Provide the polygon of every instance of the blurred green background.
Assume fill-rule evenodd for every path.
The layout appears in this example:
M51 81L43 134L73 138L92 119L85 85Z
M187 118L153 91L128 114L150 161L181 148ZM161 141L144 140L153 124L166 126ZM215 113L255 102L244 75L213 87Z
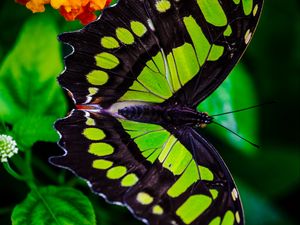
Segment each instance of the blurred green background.
M288 225L299 224L299 212L300 162L300 130L299 90L300 84L300 13L298 0L290 0L286 2L279 0L266 0L258 28L250 45L238 67L215 95L203 103L203 108L211 109L214 105L208 102L210 100L219 105L229 105L230 109L244 108L268 101L276 101L276 103L254 110L230 116L223 120L224 124L249 139L259 144L261 148L257 150L224 131L215 131L213 126L208 130L211 142L217 147L233 175L237 183L242 198L248 225ZM31 106L26 105L27 98L20 103L16 103L19 99L10 98L11 103L6 106L8 88L12 96L19 91L7 78L8 74L2 77L0 73L0 107L0 113L2 120L18 134L20 140L24 140L24 146L29 143L33 144L34 166L41 185L60 185L59 177L63 175L68 182L63 184L75 187L83 192L92 201L97 220L97 224L102 225L129 224L133 225L142 223L134 219L128 211L121 207L107 204L104 200L92 194L83 182L74 179L71 173L50 166L47 162L48 156L61 154L61 151L54 142L57 138L54 131L40 135L35 139L31 139L40 129L47 129L36 126L33 134L24 128L22 112L35 112L35 117L43 118L41 114L46 115L50 130L54 119L63 116L66 112L66 106L70 110L72 106L71 102L67 103L64 99L53 97L52 102L48 104L46 112L38 108L45 101L49 101L47 93L31 102ZM62 56L71 50L62 45L58 46L60 53L55 52L48 45L47 54L42 55L43 47L37 51L23 43L22 48L14 49L18 42L25 23L30 27L34 20L51 21L44 26L50 26L49 34L32 35L32 39L40 40L51 34L53 41L59 33L77 29L82 26L77 22L67 22L55 11L49 8L41 15L33 14L24 7L11 0L2 0L0 4L0 24L1 28L0 39L0 70L13 64L12 56L22 58L30 66L33 61L25 57L36 57L36 63L40 62L39 57L50 57L43 67L36 65L35 73L48 74L52 82L62 69ZM16 204L22 202L30 190L22 183L13 179L0 165L0 225L11 224L10 219L11 213ZM37 74L33 77L29 70L26 79L19 77L20 85L27 90L23 93L17 93L16 96L27 94L36 83L43 83L44 75ZM5 70L15 73L18 69L20 74L29 68L23 65L15 69ZM215 110L220 113L229 107L218 106ZM58 83L54 82L51 91L59 91ZM22 121L17 124L14 128L15 121ZM228 98L223 99L227 92ZM39 93L40 86L35 91ZM31 117L26 125L30 124Z

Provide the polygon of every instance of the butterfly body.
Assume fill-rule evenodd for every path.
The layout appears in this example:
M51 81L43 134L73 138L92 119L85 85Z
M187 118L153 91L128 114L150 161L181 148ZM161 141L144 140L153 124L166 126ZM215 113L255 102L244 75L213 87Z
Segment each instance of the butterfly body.
M64 155L51 158L53 164L69 169L86 180L94 191L109 201L127 206L137 218L151 225L239 225L244 224L243 210L239 194L230 172L217 151L207 140L199 127L204 127L214 119L205 113L196 111L197 106L218 87L241 57L254 33L262 7L263 0L119 0L118 4L105 10L98 20L76 32L62 34L59 39L72 46L74 51L65 59L66 69L58 79L61 86L70 92L77 109L72 110L69 116L56 122L55 126L61 137L59 144L65 151Z
M187 107L177 105L173 106L146 105L139 105L133 106L123 108L118 110L119 115L120 115L127 119L140 122L149 123L159 124L168 127L178 127L183 126L198 127L207 124L211 123L212 119L206 113L200 112L194 109Z

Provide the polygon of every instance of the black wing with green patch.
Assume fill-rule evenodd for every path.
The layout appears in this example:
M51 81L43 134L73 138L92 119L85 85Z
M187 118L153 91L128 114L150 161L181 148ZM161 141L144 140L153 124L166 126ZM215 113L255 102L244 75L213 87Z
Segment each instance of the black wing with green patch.
M67 118L60 120L56 123L56 128L61 135L60 146L66 150L64 156L51 158L51 162L59 166L67 168L88 181L93 191L105 197L108 201L123 204L130 208L136 216L153 224L167 225L200 224L208 224L213 221L230 225L243 223L243 214L238 194L232 179L224 163L214 148L202 137L191 128L185 127L172 134L158 125L146 124L118 119L105 114L89 113L74 109Z
M205 98L224 80L243 53L251 38L256 27L262 6L262 0L178 0L144 0L140 1L126 0L120 0L116 6L106 9L98 20L85 27L80 31L61 35L60 39L74 47L74 52L66 58L66 70L59 78L60 84L72 93L74 100L77 104L87 104L96 103L105 108L118 101L135 101L171 104L178 102L194 107Z
M123 129L116 119L108 115L97 114L92 117L83 111L73 110L69 116L56 122L55 127L61 135L59 143L62 148L66 150L64 156L58 157L54 157L50 160L55 164L64 167L69 168L79 176L87 180L90 184L95 192L107 196L108 201L117 202L122 202L123 197L127 189L126 185L122 186L118 178L125 174L136 174L128 177L133 185L136 178L142 176L150 166L139 162L145 161L135 144L130 140L130 136L124 132L119 132ZM118 168L111 172L112 177L105 180L103 178L107 176L107 169L119 166Z

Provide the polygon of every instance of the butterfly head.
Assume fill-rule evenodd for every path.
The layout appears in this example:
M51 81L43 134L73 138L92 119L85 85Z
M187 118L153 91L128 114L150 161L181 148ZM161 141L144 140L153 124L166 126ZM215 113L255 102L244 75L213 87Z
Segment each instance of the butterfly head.
M209 116L208 113L204 112L199 112L198 116L197 121L196 127L203 128L204 128L209 124L212 122L213 118L214 117Z

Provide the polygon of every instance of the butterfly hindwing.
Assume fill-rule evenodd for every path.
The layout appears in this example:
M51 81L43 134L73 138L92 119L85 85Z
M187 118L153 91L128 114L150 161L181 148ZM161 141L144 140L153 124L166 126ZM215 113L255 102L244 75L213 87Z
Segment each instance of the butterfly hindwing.
M123 204L129 207L137 217L146 220L151 224L171 225L196 224L208 224L214 220L229 220L228 224L237 224L243 221L243 213L237 191L228 170L214 148L202 137L191 128L186 127L175 131L168 131L159 125L142 123L118 119L101 113L89 113L74 109L69 116L57 122L55 126L61 135L60 145L67 150L65 155L60 157L53 157L51 160L54 164L71 169L79 176L87 180L94 192L101 194L109 201Z
M194 107L206 97L224 80L243 53L251 38L256 26L262 6L262 0L221 0L217 1L199 0L171 1L163 0L145 0L141 1L125 0L120 0L117 5L105 10L99 19L78 32L61 34L60 39L74 47L74 52L66 58L66 70L59 78L61 85L71 92L76 103L81 104L97 103L106 108L118 101L135 101L171 104L175 101Z
M126 204L128 204L138 216L145 218L152 224L171 225L178 224L244 224L243 212L237 189L229 172L223 161L213 146L208 143L203 137L191 128L185 127L175 132L170 136L157 160L161 163L162 167L160 170L158 165L150 169L140 181L127 192L125 198ZM141 196L145 199L140 201Z
M55 127L61 135L60 146L67 151L64 156L51 158L51 162L59 166L69 168L79 176L87 180L95 192L104 195L110 202L122 202L122 198L129 187L135 184L138 180L147 170L149 166L140 162L146 162L139 152L135 144L130 141L130 137L122 128L116 119L108 115L96 114L91 115L79 110L73 110L69 116L56 122Z

